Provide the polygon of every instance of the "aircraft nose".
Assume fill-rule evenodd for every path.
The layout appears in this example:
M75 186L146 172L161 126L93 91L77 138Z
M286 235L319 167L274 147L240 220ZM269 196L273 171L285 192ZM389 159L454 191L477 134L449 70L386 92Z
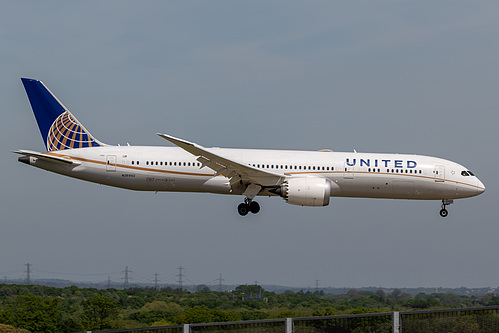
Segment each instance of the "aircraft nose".
M485 187L483 183L478 179L477 180L477 195L481 194L485 191Z

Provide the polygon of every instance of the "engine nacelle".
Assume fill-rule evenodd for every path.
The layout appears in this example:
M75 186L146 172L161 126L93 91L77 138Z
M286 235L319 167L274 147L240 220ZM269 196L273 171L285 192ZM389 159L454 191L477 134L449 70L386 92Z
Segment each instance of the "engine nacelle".
M312 177L296 178L290 177L281 186L281 195L289 204L305 206L327 206L329 203L331 192L331 182L324 178L316 178Z

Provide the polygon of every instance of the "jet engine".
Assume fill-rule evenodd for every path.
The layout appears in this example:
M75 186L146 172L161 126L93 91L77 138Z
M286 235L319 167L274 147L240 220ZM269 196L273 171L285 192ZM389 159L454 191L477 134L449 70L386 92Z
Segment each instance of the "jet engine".
M287 203L295 205L306 206L327 206L329 203L331 192L331 183L328 179L311 177L305 178L298 178L290 177L282 184L280 189L278 189L277 193L285 199Z

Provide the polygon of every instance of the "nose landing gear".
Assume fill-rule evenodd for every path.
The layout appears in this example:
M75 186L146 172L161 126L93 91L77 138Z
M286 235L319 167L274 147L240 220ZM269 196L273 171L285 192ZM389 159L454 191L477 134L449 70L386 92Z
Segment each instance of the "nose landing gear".
M440 216L442 217L446 217L448 216L448 212L446 208L447 205L453 204L453 201L455 200L449 199L444 199L443 198L440 212Z
M260 205L255 201L249 200L251 199L246 198L244 203L239 204L237 208L238 212L241 216L245 216L250 212L254 214L257 214L260 210Z

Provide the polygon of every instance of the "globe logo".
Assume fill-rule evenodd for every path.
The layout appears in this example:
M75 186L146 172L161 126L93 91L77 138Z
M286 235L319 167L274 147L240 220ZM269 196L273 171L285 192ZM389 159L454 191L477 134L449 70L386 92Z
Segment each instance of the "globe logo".
M101 146L95 140L69 112L70 111L66 111L58 116L50 128L47 137L47 147L48 151L62 150L67 149L90 147L97 146Z

